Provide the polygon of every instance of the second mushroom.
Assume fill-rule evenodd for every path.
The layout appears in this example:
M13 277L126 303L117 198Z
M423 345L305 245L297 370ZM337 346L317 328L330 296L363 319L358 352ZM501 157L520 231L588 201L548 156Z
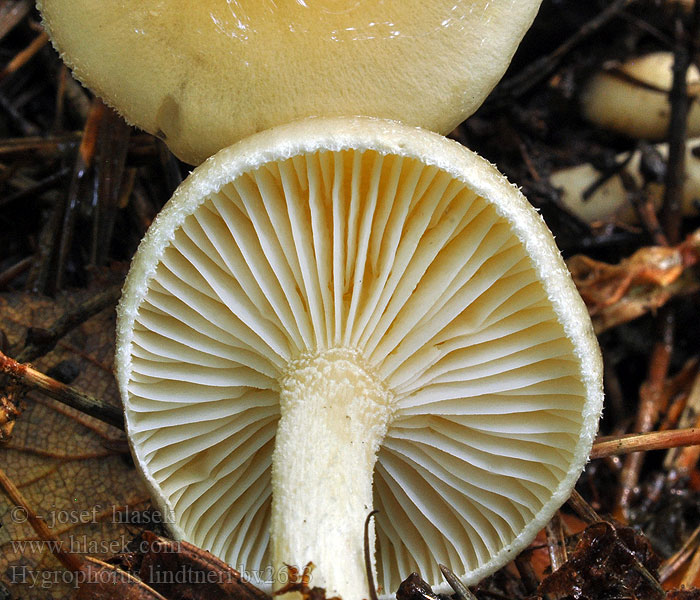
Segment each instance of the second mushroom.
M376 520L376 569L380 587L388 594L414 569L441 591L440 562L471 584L509 561L526 546L568 495L582 469L595 434L602 399L600 357L588 316L544 223L519 192L483 159L438 135L386 121L359 118L307 120L253 136L221 152L194 171L159 216L136 254L119 309L117 370L133 452L157 502L173 518L172 531L250 573L275 575L286 565L316 565L312 583L348 600L368 598L363 551L363 524L372 508L379 510Z

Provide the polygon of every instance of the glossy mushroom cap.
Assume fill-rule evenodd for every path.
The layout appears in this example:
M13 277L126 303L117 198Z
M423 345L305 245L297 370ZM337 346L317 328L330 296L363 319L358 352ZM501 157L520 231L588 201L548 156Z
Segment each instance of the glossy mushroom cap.
M484 160L442 136L387 121L357 118L306 120L253 136L215 155L192 173L154 222L135 257L119 308L117 370L133 452L158 504L173 515L174 533L253 573L275 573L284 565L316 564L312 583L350 600L367 597L362 550L362 524L372 507L376 508L376 570L387 599L413 569L442 592L441 562L471 584L502 566L526 546L568 496L588 457L602 403L600 355L589 318L545 224L523 196Z
M541 0L313 0L241 0L234 2L223 0L122 0L116 3L99 0L39 0L38 5L54 44L77 78L122 114L126 120L164 139L178 158L196 165L212 154L250 134L308 116L364 115L396 119L446 134L477 108L505 71L516 48L539 8Z

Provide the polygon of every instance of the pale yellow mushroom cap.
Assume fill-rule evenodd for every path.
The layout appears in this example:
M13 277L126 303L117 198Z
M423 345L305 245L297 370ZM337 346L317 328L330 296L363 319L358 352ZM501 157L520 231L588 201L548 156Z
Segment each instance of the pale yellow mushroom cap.
M637 139L662 140L668 132L671 109L669 98L673 77L673 54L669 52L657 52L631 59L626 62L610 64L592 77L583 90L581 101L583 114L590 121L601 128L618 132ZM687 124L690 137L700 135L700 106L697 101L700 90L700 71L692 64L687 73L687 88L690 104Z
M163 138L178 157L196 165L218 150L250 134L306 116L364 115L391 118L446 134L476 109L504 73L520 40L534 18L542 0L430 0L198 0L194 2L171 0L105 2L100 0L38 0L38 5L54 44L77 78L112 105L130 122Z

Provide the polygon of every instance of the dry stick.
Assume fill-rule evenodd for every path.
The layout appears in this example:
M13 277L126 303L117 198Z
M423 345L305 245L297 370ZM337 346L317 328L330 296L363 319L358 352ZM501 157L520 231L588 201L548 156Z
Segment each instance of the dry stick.
M65 269L71 248L77 218L81 201L79 192L81 184L86 177L94 160L99 131L108 109L97 97L93 102L77 154L72 175L65 200L61 228L58 232L56 273L52 288L57 289L62 288Z
M647 33L658 41L661 47L670 47L674 44L672 38L648 21L643 17L627 12L620 13L620 18L627 21L636 29ZM676 3L679 7L683 4L683 0ZM668 91L668 88L663 88L664 93Z
M666 593L656 577L649 572L645 566L641 563L639 559L635 557L634 560L634 564L633 568L646 580L647 584L651 586L658 593L660 598L666 598ZM620 539L620 542L624 548L625 545Z
M687 393L681 393L674 396L668 406L665 417L659 425L659 431L666 431L683 427L677 424L678 423L686 409L689 396ZM694 424L690 426L699 426Z
M674 467L682 472L688 473L696 468L697 464L700 459L700 446L695 445L695 446L682 448L673 462ZM698 415L694 424L696 428L700 428L700 415Z
M33 361L51 351L59 340L69 332L106 308L113 305L118 300L121 290L121 285L114 285L103 292L93 297L67 312L54 322L48 329L34 330L29 343L17 356L16 360L21 363Z
M61 131L64 127L65 98L66 84L67 79L70 78L67 67L64 64L60 69L57 78L57 80L53 123L51 127L51 131Z
M53 188L70 174L70 169L64 168L59 170L47 177L26 188L0 198L0 208L10 204L24 199L33 198L48 190Z
M575 489L567 501L567 503L587 525L593 523L603 520L598 514L583 498Z
M62 64L62 68L67 74L65 81L65 101L67 106L79 122L86 122L90 108L90 99L86 91L70 74L66 66Z
M552 572L560 568L567 559L566 547L561 517L558 510L547 524L545 528L547 542Z
M36 293L45 293L49 287L48 283L51 272L53 252L54 240L58 238L62 217L63 206L61 202L56 202L50 212L49 217L42 226L39 233L37 242L36 259L32 269L29 274L27 287Z
M681 210L683 193L685 166L687 119L689 107L689 100L687 92L687 72L691 62L690 51L687 44L683 41L684 34L682 22L680 18L676 20L676 36L677 42L674 57L672 86L669 97L671 108L668 136L668 159L665 180L665 188L664 197L661 213L661 221L670 244L676 244L680 242L682 214ZM697 23L698 11L696 6L694 15L693 34L694 39L698 28Z
M19 70L22 67L40 50L48 43L49 39L47 32L42 32L36 36L28 46L13 57L13 58L0 72L0 81Z
M614 159L613 164L601 170L599 177L585 189L581 195L582 201L589 201L592 196L611 179L616 176L620 178L623 184L625 189L633 199L636 194L629 192L636 189L636 182L628 173L626 169L632 160L636 153L630 151L625 158L618 162Z
M439 567L445 579L452 588L453 589L458 600L477 600L476 596L470 591L456 575L456 574L443 564L438 564Z
M666 391L669 402L664 418L659 425L659 430L662 431L696 426L695 423L680 423L684 413L688 412L687 408L689 400L691 399L693 387L700 381L698 378L698 357L690 357L684 364L679 371L670 381Z
M528 595L534 595L539 587L540 582L528 557L526 557L526 553L524 552L516 557L514 561L515 566L520 576L523 585Z
M0 351L0 374L9 376L27 387L39 390L50 397L124 431L125 426L122 413L116 408L60 382L38 371L27 365L22 364L8 357Z
M106 262L120 198L120 190L124 182L127 156L131 129L115 111L106 109L104 119L100 126L97 140L94 179L92 190L92 237L90 244L88 265L97 265Z
M0 85L0 106L5 114L4 116L25 136L39 136L43 130L39 126L24 115L15 105L15 99L9 97L5 89Z
M90 569L89 574L84 584L80 585L74 597L77 600L82 600L87 597L100 599L109 598L125 598L135 600L167 600L166 598L154 590L146 583L135 575L117 566L87 555L86 562ZM152 574L156 577L165 576L167 572L156 571ZM196 576L198 576L203 572L199 571ZM183 574L188 572L183 570Z
M626 197L633 207L639 221L652 239L654 244L660 246L669 246L669 241L656 213L656 209L652 195L648 193L647 186L640 188L634 179L629 173L624 172L619 174L626 192ZM628 155L633 157L633 152Z
M81 137L80 133L70 132L48 137L36 136L30 136L19 138L8 138L0 140L0 156L23 154L31 152L45 153L52 156L68 154L80 143Z
M56 557L69 571L76 572L82 569L83 564L78 556L65 551L62 543L56 535L50 530L45 521L37 516L19 490L6 474L2 468L0 468L0 486L9 498L17 507L21 507L24 515L29 523L42 541L52 542L53 549L53 553Z
M680 549L662 563L658 571L659 578L659 582L663 583L675 573L700 546L700 525L693 532Z
M663 398L663 387L668 373L673 346L674 328L673 314L667 309L661 310L657 322L660 340L656 342L649 363L649 373L647 381L640 387L640 404L635 425L636 433L647 433L651 431L659 415ZM624 515L630 502L633 490L637 484L644 457L642 453L634 453L626 458L620 476L618 496L618 506Z
M685 587L688 588L695 587L695 582L700 572L700 547L697 547L694 553L690 564L681 582L681 588Z
M678 428L682 428L693 427L700 428L700 373L698 373L690 384L690 386L682 385L688 391L684 398L683 414L678 418ZM666 470L674 469L682 472L689 473L695 469L700 459L700 446L693 446L691 447L685 447L678 450L670 450L666 456L663 465Z
M700 427L674 430L636 434L629 434L611 439L602 438L594 443L590 458L597 459L615 455L626 454L651 450L667 449L682 446L700 445Z
M551 53L535 61L529 65L518 74L507 80L496 90L495 96L502 101L507 97L521 95L549 76L556 68L563 57L584 40L610 21L635 0L616 0L592 19L579 28L576 33L559 46Z
M30 256L19 261L5 270L0 275L0 290L4 289L11 282L22 273L31 267L34 257Z

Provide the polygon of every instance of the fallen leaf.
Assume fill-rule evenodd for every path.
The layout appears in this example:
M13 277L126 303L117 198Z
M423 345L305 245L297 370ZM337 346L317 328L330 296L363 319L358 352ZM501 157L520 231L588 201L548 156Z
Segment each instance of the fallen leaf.
M641 248L632 255L615 265L595 260L585 255L576 255L567 260L567 265L592 318L595 331L599 334L612 327L632 320L646 313L661 307L672 297L697 292L700 284L690 269L697 264L700 257L700 229L687 237L685 241L675 247L652 246Z
M129 524L124 517L125 506L131 514L148 507L148 496L124 448L124 436L118 430L36 393L30 393L24 401L24 411L16 421L10 439L0 446L0 463L10 478L20 489L35 511L59 537L63 547L81 556L107 557L121 552L140 527ZM50 544L40 540L28 524L23 510L11 504L0 491L0 579L16 598L24 600L68 600L75 592L75 579L52 557ZM114 309L100 313L67 335L50 354L34 363L35 367L45 372L65 361L73 362L78 373L72 385L119 407L118 394L111 370L114 341ZM0 295L0 325L9 341L10 353L22 347L28 328L46 328L69 308L82 302L92 292L86 291L79 294L64 294L55 300L22 294Z
M415 572L409 575L400 585L396 593L397 600L439 600L439 596L433 592L432 588Z
M573 551L564 565L543 580L538 591L552 600L574 599L579 600L612 600L618 598L637 598L641 600L659 600L664 597L665 593L656 579L656 570L660 563L647 539L627 527L615 527L612 523L600 521L587 527Z

